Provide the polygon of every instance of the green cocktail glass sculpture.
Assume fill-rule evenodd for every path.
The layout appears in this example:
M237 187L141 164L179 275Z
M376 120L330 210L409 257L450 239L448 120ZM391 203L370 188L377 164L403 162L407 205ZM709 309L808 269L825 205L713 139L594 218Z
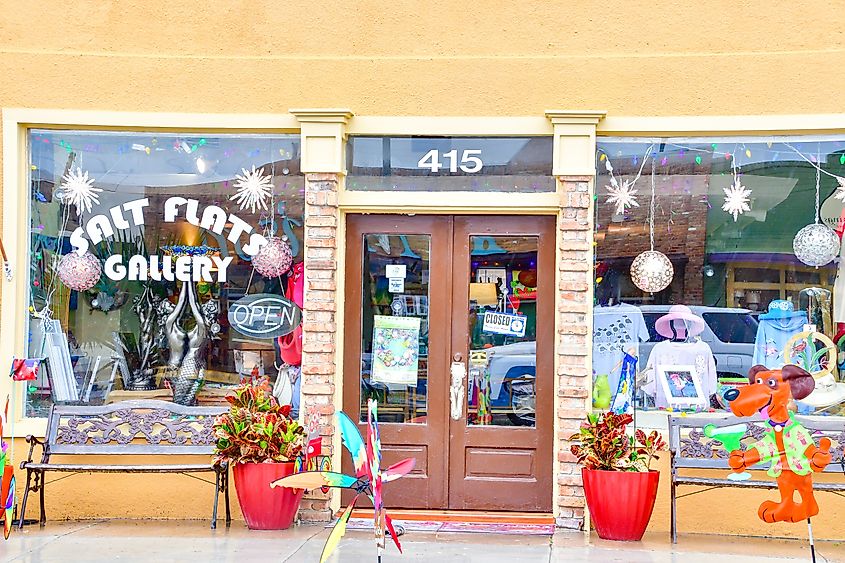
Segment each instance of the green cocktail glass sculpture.
M748 429L748 425L743 423L720 427L718 427L713 424L704 425L703 431L704 435L722 444L729 454L732 452L741 448L741 441ZM751 474L747 472L736 473L732 471L728 476L729 480L743 481L751 478Z

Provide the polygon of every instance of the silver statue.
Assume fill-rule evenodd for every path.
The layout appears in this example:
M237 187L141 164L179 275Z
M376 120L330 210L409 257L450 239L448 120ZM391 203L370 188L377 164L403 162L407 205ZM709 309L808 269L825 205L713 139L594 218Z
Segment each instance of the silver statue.
M167 369L167 374L173 393L173 401L178 404L187 405L194 404L196 395L205 378L205 370L203 354L208 338L208 328L206 319L200 308L193 283L183 282L177 304L167 317L165 324L165 332L170 352ZM185 311L186 302L195 321L195 326L187 332L178 324Z
M158 349L153 333L154 328L158 318L158 302L160 298L156 297L148 285L142 295L136 298L133 306L133 310L139 318L140 326L136 348L136 353L138 361L131 373L131 380L130 389L135 390L151 390L156 388L154 372L154 364L156 360Z

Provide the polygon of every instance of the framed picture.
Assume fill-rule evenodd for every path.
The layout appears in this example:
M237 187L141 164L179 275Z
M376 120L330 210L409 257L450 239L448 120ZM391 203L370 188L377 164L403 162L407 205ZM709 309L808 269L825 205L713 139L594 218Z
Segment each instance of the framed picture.
M708 405L708 400L703 393L699 376L694 365L666 365L658 367L657 374L668 403L670 407L683 409L698 408L705 409Z

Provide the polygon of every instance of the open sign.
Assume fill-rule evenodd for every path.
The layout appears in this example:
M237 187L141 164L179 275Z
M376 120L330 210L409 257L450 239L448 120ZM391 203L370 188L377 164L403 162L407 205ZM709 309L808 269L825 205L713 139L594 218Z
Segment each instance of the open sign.
M249 337L264 339L271 339L291 333L301 322L301 310L296 304L282 296L271 294L252 294L244 297L229 306L228 313L228 319L231 326L240 333Z

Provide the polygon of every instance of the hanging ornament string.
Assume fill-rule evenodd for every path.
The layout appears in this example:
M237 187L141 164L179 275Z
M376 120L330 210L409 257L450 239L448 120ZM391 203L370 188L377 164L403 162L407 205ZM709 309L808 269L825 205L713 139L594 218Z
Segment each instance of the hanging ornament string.
M654 226L655 204L655 196L656 192L655 185L655 181L656 161L652 156L651 163L651 193L649 215L649 226L650 250L654 252Z
M815 169L815 210L814 215L815 223L818 224L820 215L820 178L821 166L816 164ZM820 155L820 146L817 145L817 149L816 162L821 162L819 161Z
M622 214L628 208L635 207L639 207L636 197L637 191L634 187L636 183L640 178L645 165L650 155L653 161L655 159L651 153L655 145L651 143L643 156L638 172L632 180L625 180L621 182L616 178L610 159L606 153L601 154L600 160L604 160L606 169L610 177L610 185L606 186L608 197L605 203L610 203L616 205L615 214Z

